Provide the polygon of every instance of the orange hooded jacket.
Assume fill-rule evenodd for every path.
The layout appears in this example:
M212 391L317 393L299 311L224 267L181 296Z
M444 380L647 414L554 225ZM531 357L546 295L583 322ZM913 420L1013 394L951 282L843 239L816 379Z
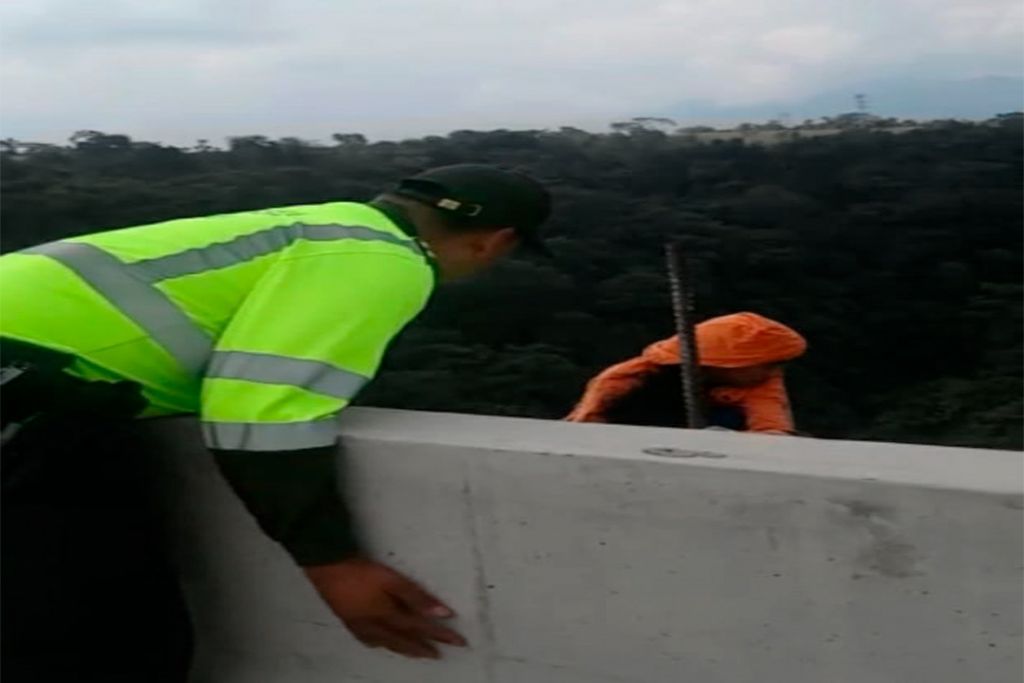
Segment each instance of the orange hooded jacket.
M805 353L807 344L803 337L787 326L756 314L744 312L713 318L697 325L695 332L700 365L709 367L736 368L791 360ZM619 399L641 385L649 375L666 365L678 364L680 360L678 336L649 345L640 356L608 368L590 381L583 396L567 420L578 422L605 422L605 412ZM768 381L753 387L717 387L709 390L708 399L713 406L736 406L745 414L748 432L793 432L795 428L781 369L774 372Z

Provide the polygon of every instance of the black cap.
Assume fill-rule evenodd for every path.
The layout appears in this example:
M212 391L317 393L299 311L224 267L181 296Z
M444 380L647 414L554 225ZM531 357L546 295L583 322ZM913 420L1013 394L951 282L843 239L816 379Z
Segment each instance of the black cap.
M514 228L524 246L540 253L548 253L540 237L540 227L550 214L551 200L549 193L539 182L522 173L484 164L457 164L430 169L401 181L393 193L427 204L438 210L460 216L466 225L503 227L508 226Z

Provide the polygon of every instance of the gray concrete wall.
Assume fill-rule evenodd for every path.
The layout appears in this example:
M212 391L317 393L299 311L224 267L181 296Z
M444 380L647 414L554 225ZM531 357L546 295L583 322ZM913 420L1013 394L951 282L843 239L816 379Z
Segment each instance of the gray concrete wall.
M194 683L398 683L800 683L1009 683L1022 680L1022 458L1020 453L936 448L374 410L351 410L342 421L352 494L377 555L420 580L459 610L457 624L473 645L438 662L410 661L358 646L336 622L279 548L265 539L217 475L191 423L174 422L158 428L167 444L159 458L185 583L200 635Z

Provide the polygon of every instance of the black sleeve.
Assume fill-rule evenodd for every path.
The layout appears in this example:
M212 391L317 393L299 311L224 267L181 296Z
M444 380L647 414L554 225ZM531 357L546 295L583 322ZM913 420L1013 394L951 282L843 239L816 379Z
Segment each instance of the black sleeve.
M213 449L213 454L222 473L267 535L281 544L300 566L311 566L332 563L358 553L359 549L350 514L340 491L335 461L336 450L334 446L301 450L262 452Z

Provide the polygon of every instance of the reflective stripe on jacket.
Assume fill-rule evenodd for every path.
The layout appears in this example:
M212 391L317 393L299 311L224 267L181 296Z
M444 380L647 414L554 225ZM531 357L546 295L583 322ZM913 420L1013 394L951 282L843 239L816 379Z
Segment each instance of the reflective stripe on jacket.
M337 436L332 419L376 373L389 340L423 309L436 282L430 257L405 226L370 205L340 202L175 220L72 238L0 257L0 335L75 355L68 373L91 380L138 382L149 405L144 415L200 413L206 442L214 448L263 451L311 448L333 444Z

